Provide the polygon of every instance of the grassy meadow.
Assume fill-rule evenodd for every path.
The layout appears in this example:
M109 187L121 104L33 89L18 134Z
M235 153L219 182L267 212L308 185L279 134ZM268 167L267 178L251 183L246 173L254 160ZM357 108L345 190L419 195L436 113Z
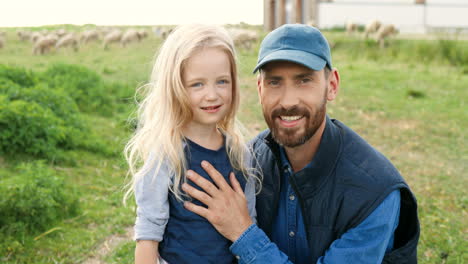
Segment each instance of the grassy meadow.
M333 62L340 72L341 86L337 99L328 106L329 115L346 123L390 159L403 175L418 199L421 234L418 253L419 263L468 263L468 215L467 210L468 198L466 194L468 154L466 135L468 124L468 112L465 104L468 97L468 42L461 40L423 40L399 38L390 40L386 48L381 50L373 40L363 40L361 36L348 36L342 32L324 32L331 43ZM110 237L123 237L134 222L135 207L132 201L125 208L122 203L123 189L127 167L121 152L131 132L130 118L134 110L134 94L136 88L147 82L156 52L162 41L151 33L148 38L124 48L117 44L103 51L101 43L91 43L82 47L76 52L66 49L43 55L32 55L32 44L18 40L14 28L0 29L6 32L6 46L0 50L0 63L9 67L18 67L47 79L46 71L58 63L83 66L99 76L111 106L109 111L102 112L103 105L78 104L80 121L87 123L86 135L90 135L93 141L62 149L50 155L10 153L5 147L0 153L0 174L1 206L11 190L32 199L36 196L26 196L26 189L16 190L10 184L23 174L33 178L35 167L54 175L69 191L76 199L76 210L64 217L58 216L41 228L18 232L22 227L9 227L7 223L0 226L0 263L92 263L92 258L99 258L102 263L132 263L134 243L127 238L109 246L108 242ZM266 127L256 93L256 77L250 73L256 63L258 43L250 50L238 49L238 65L242 97L239 117L253 135ZM43 159L42 165L27 166ZM72 31L83 29L69 26ZM70 97L75 96L73 91L68 91ZM2 98L0 81L0 105Z

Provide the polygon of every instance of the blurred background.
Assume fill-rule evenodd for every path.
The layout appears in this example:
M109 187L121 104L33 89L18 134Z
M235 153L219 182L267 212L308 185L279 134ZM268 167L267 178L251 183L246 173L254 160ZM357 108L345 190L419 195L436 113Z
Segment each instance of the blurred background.
M241 105L238 116L247 128L251 138L266 127L257 97L256 78L251 72L256 62L260 42L268 32L285 23L301 23L318 27L328 39L332 51L333 63L341 74L341 88L337 99L328 106L329 115L346 123L391 160L401 172L417 197L422 231L418 253L419 263L468 263L467 197L466 193L468 156L466 136L468 125L467 97L468 71L468 0L338 0L330 1L308 0L171 0L95 1L17 0L0 3L0 263L133 263L132 225L135 219L135 203L130 199L125 207L122 202L124 185L127 181L127 166L122 154L124 146L134 130L136 104L142 97L136 90L147 83L159 47L177 25L189 23L211 23L226 26L236 45L241 93Z

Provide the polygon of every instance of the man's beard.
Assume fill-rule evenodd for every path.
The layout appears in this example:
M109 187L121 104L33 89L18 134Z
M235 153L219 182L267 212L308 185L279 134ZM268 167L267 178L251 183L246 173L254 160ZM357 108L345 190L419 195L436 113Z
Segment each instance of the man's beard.
M306 108L297 105L287 109L280 107L273 110L269 117L263 110L264 118L272 133L274 140L279 144L286 147L293 148L302 145L315 135L326 115L326 102L327 100L326 95L328 90L327 88L322 102L314 113L312 113ZM280 116L303 116L302 118L306 119L304 130L304 132L298 134L298 130L302 128L297 127L287 128L278 126L275 121Z

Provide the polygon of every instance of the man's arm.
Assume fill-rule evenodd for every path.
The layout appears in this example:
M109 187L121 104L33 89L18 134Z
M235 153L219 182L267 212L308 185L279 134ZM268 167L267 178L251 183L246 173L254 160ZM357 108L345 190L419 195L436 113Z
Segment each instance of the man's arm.
M394 234L399 222L400 202L400 190L395 190L387 196L385 200L362 222L356 227L349 230L338 239L334 241L326 252L324 256L320 257L317 264L336 263L368 263L370 264L381 263L386 252L392 250Z

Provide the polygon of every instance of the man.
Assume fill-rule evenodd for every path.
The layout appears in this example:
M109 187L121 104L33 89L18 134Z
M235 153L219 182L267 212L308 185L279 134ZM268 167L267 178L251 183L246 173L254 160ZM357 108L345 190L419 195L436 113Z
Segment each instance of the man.
M297 24L283 26L269 33L262 42L255 72L259 71L257 86L264 116L269 128L254 139L252 144L259 168L263 174L262 188L256 200L258 226L252 222L247 212L245 197L235 178L230 176L232 188L209 163L202 164L216 185L190 171L187 176L206 192L201 192L187 185L182 186L185 192L207 205L203 208L186 201L185 207L209 220L220 233L233 242L231 250L242 263L417 263L417 245L419 237L419 226L416 201L408 186L393 165L382 155L343 123L329 118L326 113L327 102L334 100L339 90L340 77L337 69L332 67L330 49L327 41L317 28Z

